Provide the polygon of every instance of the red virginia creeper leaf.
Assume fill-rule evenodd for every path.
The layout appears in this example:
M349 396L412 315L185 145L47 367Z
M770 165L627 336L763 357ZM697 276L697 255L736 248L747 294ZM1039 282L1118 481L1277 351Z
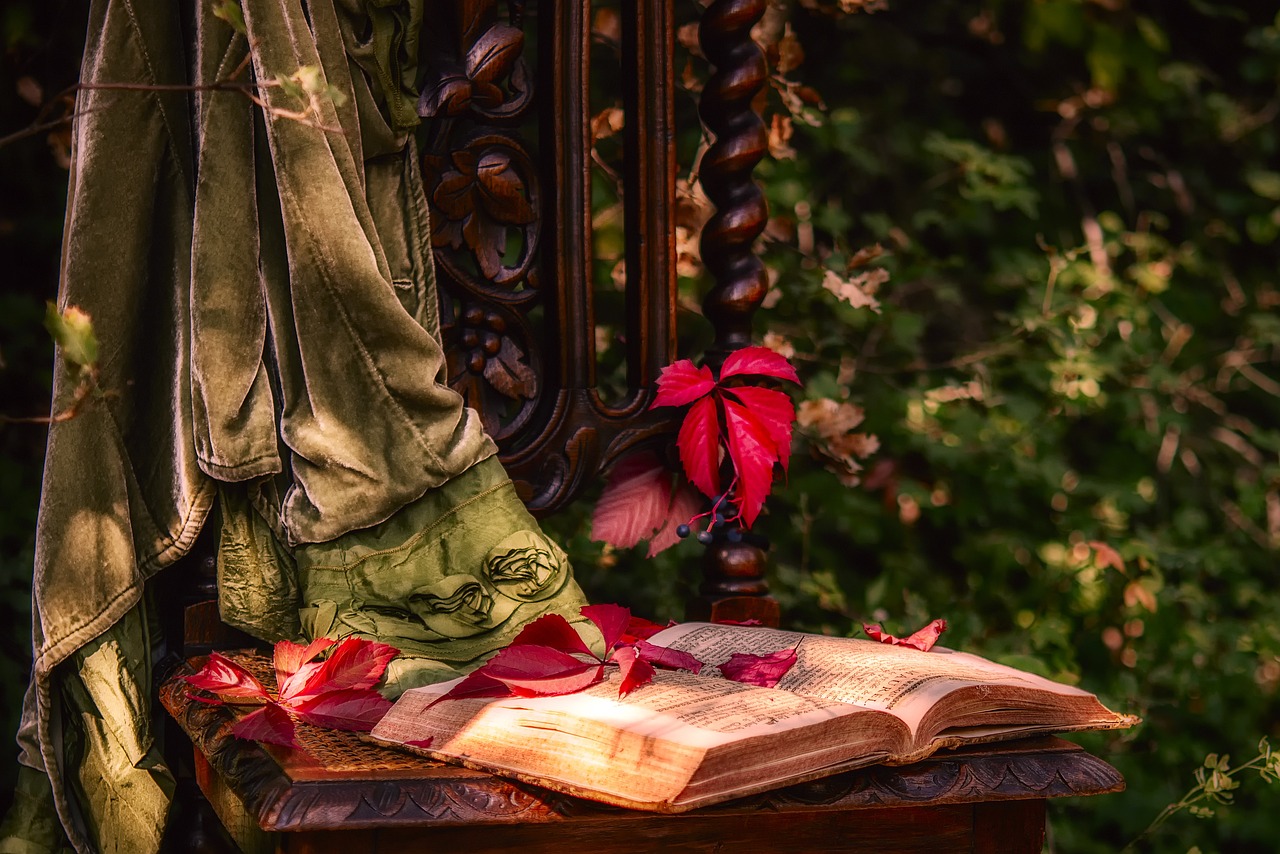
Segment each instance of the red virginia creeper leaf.
M647 619L630 615L627 626L621 638L621 642L633 644L640 640L646 640L654 635L675 624L674 622L665 627Z
M267 691L255 677L239 665L218 653L213 651L202 669L193 675L183 677L186 682L194 687L214 693L225 699L253 702L270 700Z
M647 556L651 558L677 543L681 539L676 532L679 525L689 523L691 519L701 511L705 500L703 496L688 483L684 483L673 495L665 522L653 535L650 540Z
M719 665L720 672L725 678L742 683L771 688L784 676L797 660L797 652L793 647L760 656L744 653L735 653L725 662Z
M371 688L337 690L295 701L288 708L305 722L320 727L350 731L368 732L381 719L392 706L391 702Z
M770 389L754 387L737 387L725 392L739 399L764 427L775 447L777 460L782 464L784 471L788 468L791 451L792 428L795 421L795 408L789 396L782 392Z
M730 377L744 374L763 375L798 383L799 379L795 369L785 357L763 346L749 346L734 351L726 359L720 371L720 381Z
M528 697L573 693L598 682L603 678L603 664L598 661L584 662L566 653L543 646L526 645L506 648L481 669L484 674L503 683L515 696Z
M763 424L743 405L725 397L724 404L729 453L737 474L736 501L739 505L745 526L749 528L755 521L771 488L774 461L778 458L772 440Z
M940 635L946 630L947 626L945 619L936 619L923 628L906 638L898 638L883 631L881 626L877 624L863 624L863 630L871 639L887 644L911 647L923 651L929 651L936 643Z
M697 401L685 416L678 433L677 445L683 467L690 481L706 496L714 498L718 495L720 487L719 471L720 427L714 397L708 396Z
M695 674L699 673L704 663L686 652L656 645L646 640L639 640L634 645L639 656L646 661L666 668L687 670Z
M322 652L333 646L337 642L329 638L321 637L304 646L287 640L280 641L275 644L273 657L276 676L277 692L282 696L291 696L291 690L297 690L293 686L305 683L307 675L318 667L318 663L301 674L300 670Z
M282 691L281 700L296 700L329 692L346 689L371 688L380 680L388 664L400 651L389 645L357 637L349 637L337 644L327 659L302 682L291 686L291 692L286 696Z
M658 390L651 408L661 406L681 406L698 399L710 392L715 384L714 376L707 366L695 367L691 360L680 359L663 369L657 381Z
M585 606L581 608L582 615L588 618L600 631L604 639L606 655L618 642L628 627L630 619L629 609L615 604L599 604Z
M483 667L469 674L451 689L428 704L427 709L446 700L454 700L472 698L494 698L509 697L513 694L506 685L483 672Z
M645 452L627 456L612 471L592 514L591 539L608 543L618 548L629 548L650 537L667 521L671 494L671 475L656 454Z
M509 646L530 645L539 645L570 653L581 653L594 656L587 645L564 617L559 614L546 614L526 625L511 642Z
M232 734L243 739L274 744L294 748L301 748L295 737L295 729L293 721L286 711L273 702L264 707L256 710L234 723L231 728Z
M651 664L639 656L636 649L631 646L621 646L614 650L611 659L619 664L621 679L618 697L624 697L636 688L640 687L652 681L654 674L654 669Z
M427 749L431 747L434 741L434 736L423 739L411 740L404 742L405 745L421 749Z

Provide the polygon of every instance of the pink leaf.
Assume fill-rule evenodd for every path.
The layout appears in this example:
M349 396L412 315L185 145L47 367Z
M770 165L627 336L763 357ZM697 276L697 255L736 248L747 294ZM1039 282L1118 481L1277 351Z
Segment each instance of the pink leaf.
M911 647L923 651L929 651L936 643L942 633L946 630L947 626L945 619L936 619L921 629L906 638L898 638L884 632L881 626L877 624L863 624L863 630L871 639L887 644Z
M380 680L388 664L400 651L389 645L357 637L349 637L337 644L326 660L303 681L291 686L290 694L286 697L282 692L282 699L299 699L332 691L347 689L370 688Z
M304 646L287 640L278 641L274 648L274 663L278 693L282 696L290 696L290 681L304 665L312 661L317 655L333 646L336 642L329 638L321 637ZM294 681L305 682L305 678Z
M434 736L423 739L418 739L406 741L403 743L407 746L422 749L427 749L431 747L434 741Z
M767 430L755 416L741 404L726 398L724 403L729 453L737 474L736 500L740 507L744 523L749 528L754 522L771 488L774 461L778 458Z
M629 625L630 615L629 609L615 604L600 604L581 607L581 614L588 618L600 631L604 639L606 654L616 645Z
M644 640L640 640L635 643L635 650L644 660L669 669L682 669L697 674L704 665L700 660L686 652L656 645Z
M698 514L704 505L705 498L686 482L673 495L665 523L653 534L650 540L647 557L652 557L677 543L681 539L676 532L679 526L690 522L693 517Z
M746 374L771 376L783 380L799 383L799 379L794 368L785 357L765 347L759 346L751 346L736 350L727 357L720 371L721 382L729 377Z
M711 391L715 384L713 374L707 366L696 367L689 359L681 359L663 369L657 381L658 390L652 407L665 406L681 406L694 401Z
M304 722L317 726L341 730L367 732L382 718L393 704L377 692L368 688L337 690L295 701L288 707Z
M652 681L654 674L654 670L651 664L639 656L635 648L631 646L621 646L615 650L610 658L619 665L621 678L618 697L624 697L636 688L640 687Z
M718 667L725 678L742 683L771 688L787 673L797 660L797 653L795 649L785 649L761 656L744 653L736 653Z
M591 534L593 540L606 542L618 548L630 548L642 540L650 538L667 521L671 490L671 476L656 454L645 452L627 456L613 470L593 512Z
M295 729L293 721L286 711L274 703L270 703L264 707L258 709L235 722L231 728L232 734L239 738L294 748L301 748L295 737Z
M484 674L505 684L514 695L525 697L574 693L603 679L603 664L597 661L584 662L566 653L543 646L526 645L506 648L482 668Z
M708 497L715 498L719 492L720 484L719 475L720 427L714 398L709 396L698 400L687 413L678 432L677 444L684 469L690 481Z
M525 625L511 642L509 646L528 645L539 645L570 653L582 653L588 655L594 655L586 644L564 617L559 614L546 614Z
M250 701L266 701L270 699L266 690L254 676L233 661L216 652L212 652L202 669L193 675L183 677L186 682L194 687L215 693L224 698L240 699Z
M738 399L764 427L775 447L777 460L782 464L784 471L788 467L791 451L792 428L795 420L795 408L789 396L782 392L770 389L754 387L736 387L725 393Z
M472 672L447 692L439 696L426 707L428 709L437 704L446 700L455 700L473 698L492 698L512 696L512 692L506 685L483 672L483 668Z

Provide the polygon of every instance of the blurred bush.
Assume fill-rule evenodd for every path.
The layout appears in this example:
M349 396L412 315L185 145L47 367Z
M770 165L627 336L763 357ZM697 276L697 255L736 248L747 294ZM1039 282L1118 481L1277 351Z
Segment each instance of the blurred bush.
M757 327L764 342L790 355L805 380L793 466L757 527L772 539L773 585L790 625L850 635L865 618L905 632L943 615L953 626L944 641L1093 690L1114 706L1145 718L1135 731L1081 739L1121 768L1130 788L1121 796L1052 804L1053 850L1115 851L1196 782L1191 775L1209 752L1254 756L1258 739L1280 730L1280 597L1273 582L1280 543L1280 165L1280 17L1258 5L1065 0L899 3L872 11L844 0L774 2L756 32L775 72L762 106L772 154L757 170L773 215L761 250L775 280ZM579 564L593 593L650 606L654 617L679 617L680 586L695 572L697 546L688 542L655 560L591 548L583 522L564 525ZM1140 849L1267 850L1275 843L1277 791L1255 777L1209 822L1181 813ZM681 233L689 312L705 290L693 240ZM695 183L685 185L686 223L706 216ZM707 71L695 54L686 67L684 85L694 92Z

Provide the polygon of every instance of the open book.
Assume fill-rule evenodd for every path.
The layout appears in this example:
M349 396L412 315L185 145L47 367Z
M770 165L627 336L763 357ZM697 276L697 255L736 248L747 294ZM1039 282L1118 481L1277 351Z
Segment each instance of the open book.
M928 652L857 639L842 639L762 628L688 623L666 629L649 640L655 644L685 651L712 665L740 651L759 655L796 647L798 660L774 688L753 687L724 679L708 668L699 675L659 670L652 682L618 699L618 674L580 693L550 697L434 701L454 682L408 690L372 731L372 739L563 792L625 807L677 812L865 765L917 761L939 749L1036 733L1126 727L1137 720L1106 709L1093 694L967 654L936 649Z

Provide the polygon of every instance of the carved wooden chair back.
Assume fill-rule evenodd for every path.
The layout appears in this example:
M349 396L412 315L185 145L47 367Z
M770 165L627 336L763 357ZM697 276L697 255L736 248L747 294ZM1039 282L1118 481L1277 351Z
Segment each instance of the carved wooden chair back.
M676 357L674 0L622 0L605 6L618 26L607 34L606 56L617 56L623 118L622 167L617 174L623 210L622 317L599 316L593 274L592 182L593 159L592 60L601 56L592 3L528 3L523 0L451 0L434 5L434 25L424 30L427 76L420 101L422 178L428 203L449 382L480 414L520 495L535 515L546 516L577 497L625 453L648 443L666 452L675 436L673 409L650 410L658 373ZM699 97L700 118L716 139L700 161L701 182L718 211L704 227L701 252L714 282L702 305L714 337L706 359L713 364L751 341L751 315L764 298L767 278L751 247L764 226L767 209L750 173L766 149L765 129L750 103L765 81L765 60L750 38L750 28L764 10L765 0L716 0L699 19L702 49L717 69ZM689 618L757 619L776 626L779 611L764 581L764 554L759 540L731 542L718 532L706 552L699 595L687 608ZM251 640L220 623L216 609L215 563L210 548L195 550L204 571L181 581L184 623L176 629L187 656ZM611 344L624 350L625 389L609 393L599 383L596 329L603 323L620 332Z

